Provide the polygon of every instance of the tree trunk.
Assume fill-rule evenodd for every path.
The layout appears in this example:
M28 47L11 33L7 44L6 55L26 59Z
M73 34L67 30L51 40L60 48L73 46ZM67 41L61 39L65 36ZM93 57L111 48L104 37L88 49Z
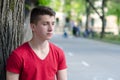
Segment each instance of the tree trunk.
M100 38L103 38L105 33L105 26L106 22L104 9L106 0L103 0L102 3L102 14L101 18L102 22L102 29Z
M86 0L86 25L85 30L87 31L89 27L89 21L90 11L90 7L89 0Z
M6 74L5 66L6 68L6 60L9 56L12 50L16 48L16 47L22 43L23 37L23 30L24 18L23 20L24 16L24 0L0 0L0 80L6 80L5 77L6 77L5 72Z

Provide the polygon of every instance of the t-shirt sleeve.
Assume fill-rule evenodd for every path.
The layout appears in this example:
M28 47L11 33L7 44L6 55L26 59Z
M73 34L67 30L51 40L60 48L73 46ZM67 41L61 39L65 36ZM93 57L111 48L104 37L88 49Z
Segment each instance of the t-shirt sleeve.
M61 49L59 59L59 63L58 70L66 69L67 67L65 55L63 51Z
M22 62L17 54L14 53L16 52L12 52L12 53L7 60L6 70L10 72L17 73L19 74L21 70L21 68Z

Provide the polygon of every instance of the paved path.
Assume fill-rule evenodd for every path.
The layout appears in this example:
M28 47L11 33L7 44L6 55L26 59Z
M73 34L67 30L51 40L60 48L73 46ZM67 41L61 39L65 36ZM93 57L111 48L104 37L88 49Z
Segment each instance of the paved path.
M54 36L51 41L53 42L60 47L65 51L66 59L67 57L68 71L68 80L120 80L120 45L117 45L105 43L97 41L81 38L76 38L72 37L68 38L64 38L60 35L54 35Z

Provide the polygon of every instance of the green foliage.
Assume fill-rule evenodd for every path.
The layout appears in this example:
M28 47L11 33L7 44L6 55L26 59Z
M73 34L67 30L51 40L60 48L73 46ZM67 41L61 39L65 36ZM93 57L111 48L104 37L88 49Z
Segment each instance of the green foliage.
M70 17L73 17L74 16L74 18L79 18L80 16L80 15L85 13L85 0L70 0L68 1L69 0L65 1L64 8L64 12L68 14L69 15L70 13ZM74 15L71 14L73 13Z
M26 4L25 3L25 8L29 10L30 10L30 5Z
M51 0L40 0L36 1L38 2L38 7L40 5L44 5L48 6L50 4Z
M81 13L81 14L85 12L85 2L84 1L80 2L82 1L77 2L79 1L73 1L71 5L72 6L72 10L73 8L77 13Z
M104 42L116 44L120 45L120 34L118 35L114 35L111 33L105 33L104 39L103 37L102 40L99 36L101 35L96 33L94 35L94 40L103 41Z
M108 9L107 15L113 15L117 16L117 24L120 25L120 3L112 2L114 1L109 1L107 5Z
M108 8L108 13L106 14L110 15L108 14L112 15L111 14L115 15L119 15L120 17L119 13L120 15L120 3L110 2L109 1L107 6Z
M37 2L39 7L39 5L43 5L48 6L52 8L56 11L59 11L60 8L62 4L61 5L61 0L38 0Z
M50 4L50 5L55 11L59 11L62 6L62 4L61 0L52 0Z

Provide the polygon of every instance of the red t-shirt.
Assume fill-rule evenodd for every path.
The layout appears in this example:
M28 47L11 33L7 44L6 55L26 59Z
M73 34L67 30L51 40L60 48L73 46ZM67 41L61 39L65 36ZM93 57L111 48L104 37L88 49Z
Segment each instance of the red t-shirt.
M7 61L7 65L6 67L7 71L15 73L18 73L20 75L19 80L55 80L55 76L58 70L61 70L67 68L66 64L65 55L64 57L64 52L59 48L53 44L49 42L50 50L47 56L44 60L41 60L34 52L29 45L27 41L26 43L25 43L13 51L11 55L10 56Z

